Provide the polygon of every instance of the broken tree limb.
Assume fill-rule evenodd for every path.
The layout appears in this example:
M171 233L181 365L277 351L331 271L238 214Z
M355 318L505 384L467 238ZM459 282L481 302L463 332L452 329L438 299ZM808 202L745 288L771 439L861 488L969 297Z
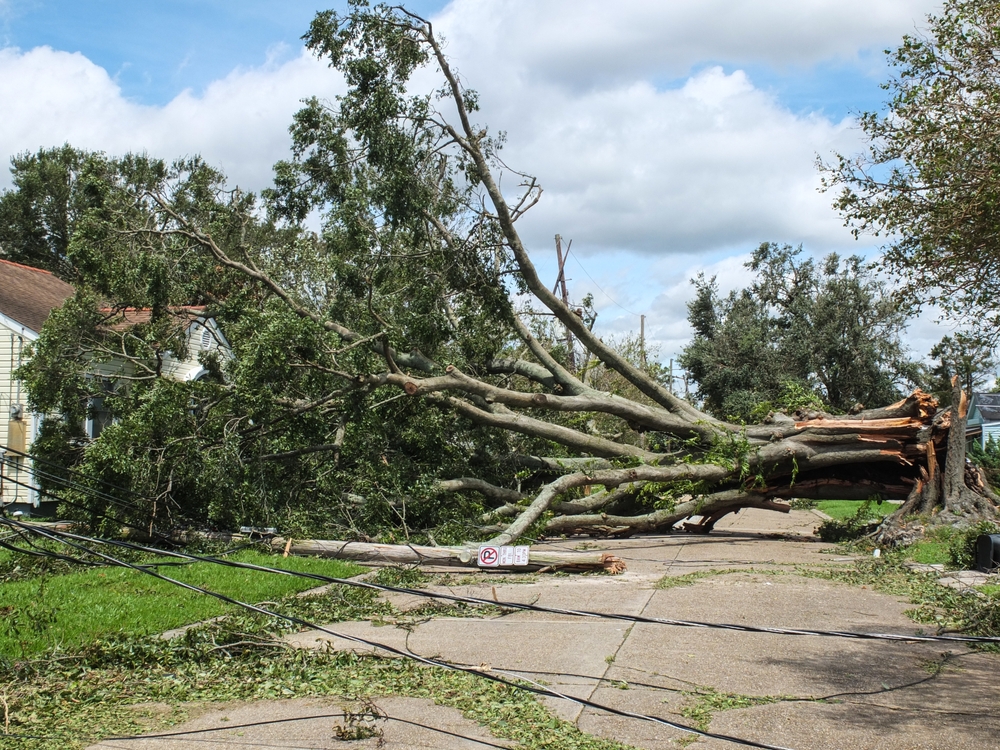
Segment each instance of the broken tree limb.
M289 554L301 556L316 556L348 560L367 565L420 565L454 567L478 570L478 548L473 546L459 547L431 547L412 545L398 545L332 540L294 540L276 537L269 541L273 550L280 551L287 550ZM539 549L529 549L528 565L502 568L506 570L537 570L543 568L557 570L605 570L616 574L625 571L625 563L619 558L606 552L588 551L558 551Z

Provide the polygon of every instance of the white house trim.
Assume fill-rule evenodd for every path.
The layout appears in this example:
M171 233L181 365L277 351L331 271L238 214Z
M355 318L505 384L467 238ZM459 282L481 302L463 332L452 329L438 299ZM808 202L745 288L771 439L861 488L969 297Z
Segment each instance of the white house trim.
M38 333L17 321L0 312L0 326L6 327L13 333L33 342L37 340L39 336Z

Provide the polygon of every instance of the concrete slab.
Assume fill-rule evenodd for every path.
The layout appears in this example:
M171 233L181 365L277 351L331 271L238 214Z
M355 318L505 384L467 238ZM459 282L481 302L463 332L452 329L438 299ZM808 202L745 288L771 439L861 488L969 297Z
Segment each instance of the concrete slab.
M643 624L637 625L618 655L617 665L634 665L698 685L710 686L725 692L758 695L789 694L819 696L849 690L879 690L884 682L893 685L926 675L921 665L939 655L942 647L813 637L796 637L728 631L678 628ZM658 591L645 612L650 616L714 622L811 629L917 633L918 626L902 614L908 605L891 597L830 582L791 576L732 574L700 580L692 586Z
M404 627L339 622L330 629L419 654L523 677L576 697L589 698L607 705L690 724L680 712L697 700L689 693L703 687L723 693L781 698L777 703L713 712L709 728L714 731L794 748L972 748L995 746L1000 732L1000 708L993 684L1000 669L1000 657L940 644L914 644L760 634L585 619L541 613L519 612L488 618L443 617L410 623ZM528 584L500 575L437 590L479 597L609 613L616 612L692 620L812 629L915 633L921 628L903 614L911 605L896 596L795 574L795 567L851 564L854 558L810 535L821 519L810 511L774 512L746 511L723 520L712 535L676 534L613 540L551 540L541 545L557 549L603 549L625 558L629 570L622 576L540 576ZM687 734L667 727L547 699L545 704L558 716L578 723L582 730L650 750L678 747ZM315 631L291 636L287 641L301 647L371 650ZM657 589L662 576L750 567L763 572L711 575L679 588ZM391 600L403 611L425 603L424 598L392 595ZM691 747L712 749L733 746L698 739ZM419 718L440 727L436 713L420 712ZM450 747L434 736L426 747Z
M893 707L849 702L842 704L800 703L782 703L724 712L712 720L712 731L740 736L791 748L808 748L812 750L842 750L846 748L864 748L872 750L954 750L996 747L1000 729L1000 721L995 715L979 713L965 715L938 710L936 701L922 710L900 710ZM714 740L699 740L688 747L700 750L730 750L734 745Z
M786 513L754 508L746 508L736 513L728 515L719 520L715 527L717 531L751 531L772 534L811 535L823 520L809 510L792 510Z
M295 699L282 701L264 701L218 707L159 736L125 740L107 740L90 746L89 750L196 750L208 747L220 749L255 747L307 749L336 747L346 743L336 734L336 727L345 727L344 706L334 699ZM361 750L424 750L431 747L446 750L477 750L514 747L514 743L497 739L487 730L464 718L458 710L437 705L429 700L412 698L386 697L372 701L384 718L362 723L378 732L376 736L350 741L349 746ZM348 709L357 710L357 706L347 703Z
M426 591L498 601L604 613L639 614L652 595L658 577L579 576L553 578L530 584L507 585L488 583L449 587L427 586ZM400 610L405 612L424 605L433 600L413 595L390 593L384 597ZM504 619L525 620L536 619L578 621L578 617L526 611L512 611ZM446 600L435 600L447 605Z
M521 620L507 618L478 620L443 618L429 621L409 629L390 627L375 628L368 623L340 623L330 626L331 630L387 645L422 656L435 658L458 664L493 670L540 681L567 695L585 698L591 695L625 639L629 624L611 621ZM343 638L334 638L320 631L308 631L285 638L290 644L301 647L370 652L378 650ZM554 698L545 700L550 709L560 717L573 721L581 710L578 704Z

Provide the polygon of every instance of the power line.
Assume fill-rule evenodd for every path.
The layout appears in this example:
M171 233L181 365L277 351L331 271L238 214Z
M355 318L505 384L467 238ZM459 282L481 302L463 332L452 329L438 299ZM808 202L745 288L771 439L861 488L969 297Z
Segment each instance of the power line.
M129 488L125 488L98 477L93 477L78 469L66 466L58 462L46 459L21 451L5 446L0 446L0 451L5 451L13 454L31 459L33 464L39 463L55 467L71 474L77 474L111 488L119 490L142 500L149 500L145 496Z
M568 248L567 252L572 255L581 269L601 292L615 305L627 313L640 318L642 316L629 310L616 301L613 297L604 290L589 273L574 253Z
M628 711L581 698L566 695L550 688L539 685L525 685L476 668L453 664L436 658L426 657L350 634L342 634L295 616L279 613L266 608L244 602L211 590L173 579L148 569L143 568L61 537L76 537L64 532L51 533L7 519L0 519L0 523L24 528L28 531L101 558L110 564L132 569L188 590L207 595L247 610L321 632L336 638L340 638L374 648L427 665L470 674L511 688L545 696L563 699L585 707L624 717L650 722L699 736L766 750L790 750L783 747L707 731L659 717ZM99 544L107 540L92 539Z
M9 482L20 487L36 491L41 495L46 496L70 506L87 512L98 518L113 521L122 526L151 536L169 544L174 543L170 538L148 527L141 527L101 512L96 511L89 507L73 501L49 491L14 479L10 477L4 477L4 481Z
M875 640L901 642L987 643L991 644L1000 643L1000 637L986 636L937 635L913 635L907 634L785 628L650 617L620 613L604 613L586 610L578 610L523 603L448 594L327 576L321 574L282 569L208 556L190 554L174 550L166 550L118 540L100 539L51 529L53 535L100 545L115 546L165 556L218 564L233 567L354 587L468 604L595 619L603 619L682 627L793 636L831 637L861 640Z
M320 719L339 718L347 718L349 714L342 712L337 712L242 723L243 724L227 724L222 727L214 727L139 735L123 735L108 737L91 736L86 738L76 737L101 745L106 743L135 740L164 739L173 739L214 732L244 729ZM380 721L391 721L428 730L437 733L461 739L484 746L506 750L508 746L490 742L482 739L431 726L423 723L384 714L371 717ZM65 736L10 733L0 732L0 736L15 739L64 740ZM255 747L273 747L287 750L288 745L270 745L266 743L251 743ZM203 738L202 742L212 742Z

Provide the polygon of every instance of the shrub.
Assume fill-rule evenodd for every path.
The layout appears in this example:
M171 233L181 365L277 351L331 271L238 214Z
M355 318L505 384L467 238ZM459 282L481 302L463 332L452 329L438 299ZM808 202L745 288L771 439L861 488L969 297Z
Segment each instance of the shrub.
M959 569L970 569L975 565L976 549L976 540L980 535L1000 533L1000 526L992 521L982 521L956 534L949 544L948 550L950 562Z

